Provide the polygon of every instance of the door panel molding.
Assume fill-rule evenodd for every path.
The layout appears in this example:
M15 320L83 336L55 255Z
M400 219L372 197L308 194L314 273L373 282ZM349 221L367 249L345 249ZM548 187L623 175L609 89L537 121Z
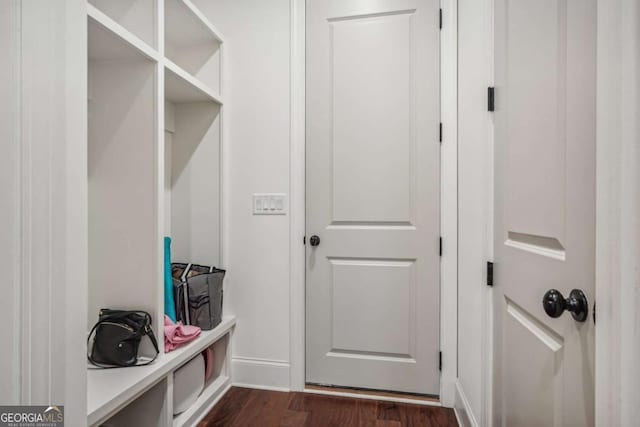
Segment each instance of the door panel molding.
M539 236L509 231L507 240L503 243L507 246L543 256L544 256L562 261L565 261L566 257L565 250L561 243L556 239L551 237Z
M362 229L401 229L414 230L417 228L409 222L402 222L404 221L395 222L357 221L332 221L329 226L326 227L327 230L336 229L355 229L353 230Z
M376 13L362 14L350 15L338 17L329 18L328 21L331 22L338 22L348 20L352 20L372 18L400 15L412 14L415 13L416 9L407 9L403 10L397 10L393 11Z
M412 72L415 61L415 48L414 9L407 11L394 11L328 19L330 38L331 123L332 185L332 223L341 222L415 223L416 159L417 130L415 121L416 99L416 75ZM384 141L394 139L395 152L384 152ZM382 102L370 102L370 87L376 87L376 94ZM384 43L393 44L394 49L380 49ZM371 170L394 171L389 173L370 174ZM389 120L388 110L395 111L394 120ZM407 71L409 75L409 86L403 86ZM350 195L357 191L359 196L356 200ZM379 79L379 73L385 73L385 80ZM360 160L356 162L348 161L357 156ZM369 69L376 69L377 73L369 73ZM392 203L379 203L385 199Z
M371 360L373 355L379 360L413 359L416 350L414 336L416 328L416 291L417 281L415 260L392 259L344 258L329 258L328 259L332 272L332 330L330 354L358 356ZM361 294L365 293L377 303L371 306L361 304ZM358 316L353 315L353 307L358 307ZM380 316L380 307L385 307L384 316ZM357 280L358 276L367 278L363 283ZM392 292L385 292L389 286L393 288Z
M506 313L521 324L524 328L534 335L542 342L546 344L551 350L555 352L561 349L564 344L564 339L555 332L542 323L527 311L523 309L514 302L507 298L506 299Z

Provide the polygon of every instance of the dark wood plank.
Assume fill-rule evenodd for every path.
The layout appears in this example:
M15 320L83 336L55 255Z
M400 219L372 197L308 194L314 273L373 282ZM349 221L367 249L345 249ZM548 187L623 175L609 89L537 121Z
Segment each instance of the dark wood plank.
M456 417L454 411L451 409L445 408L423 407L421 410L427 417L430 421L432 426L437 427L441 427L456 426L458 425Z
M199 427L249 427L254 426L273 427L393 427L412 426L421 427L458 427L452 410L445 408L325 395L304 393L288 393L260 390L255 390L233 387L199 425Z
M333 426L358 427L357 399L302 393L296 393L289 409L308 413L305 426L310 427L328 427Z
M388 402L379 402L378 407L378 412L377 417L379 420L400 421L400 413L398 407L394 402Z
M441 427L456 426L457 424L453 410L445 408L430 406L423 406L408 404L389 402L381 402L378 406L378 419L395 421L399 422L402 426L421 427Z
M421 406L401 403L385 402L378 405L378 419L398 421L402 426L421 427L437 427L441 426L445 427L457 425L454 415L452 424L449 414L453 415L453 411L449 409L432 406Z
M358 415L358 426L361 427L382 427L378 422L377 415L378 405L378 401L372 400L363 399L359 399L357 403Z
M287 409L284 414L282 421L280 423L280 427L295 427L302 426L306 425L308 413L304 412L300 412L292 411Z
M243 407L246 403L251 392L251 389L235 387L232 387L198 425L198 427L222 427L230 425L240 413Z
M243 408L230 426L235 427L264 427L279 426L286 412L292 397L290 393L282 392L259 390L252 390Z

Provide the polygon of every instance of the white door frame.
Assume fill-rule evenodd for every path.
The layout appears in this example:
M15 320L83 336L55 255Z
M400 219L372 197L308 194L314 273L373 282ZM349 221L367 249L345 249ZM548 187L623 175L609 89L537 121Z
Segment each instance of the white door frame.
M443 254L441 261L440 345L443 356L440 391L440 401L443 406L453 407L457 372L457 235L458 231L457 196L457 0L442 0L443 18L443 28L441 35L441 116L444 136L441 149L441 233L443 240ZM290 0L291 22L291 34L290 47L291 51L290 148L290 302L290 389L301 392L305 387L305 247L302 241L305 231L305 0Z
M638 146L640 131L636 124L640 108L640 80L638 76L640 59L640 24L637 19L640 12L640 0L598 0L597 71L597 167L596 212L596 294L597 306L595 370L596 394L596 426L618 426L633 425L637 418L640 401L640 388L636 385L640 370L637 361L640 356L640 345L636 337L640 321L636 316L640 275L640 222L640 150Z

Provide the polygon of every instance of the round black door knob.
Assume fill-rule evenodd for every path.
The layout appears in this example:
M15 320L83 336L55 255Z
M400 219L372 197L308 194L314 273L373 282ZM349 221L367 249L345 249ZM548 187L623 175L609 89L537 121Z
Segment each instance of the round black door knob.
M542 301L544 310L550 317L555 318L560 317L565 310L570 312L573 318L577 321L582 322L586 321L588 314L588 304L586 296L581 290L575 289L572 290L568 298L565 299L561 292L555 289L551 289L545 293Z
M312 235L310 239L310 245L314 247L319 245L320 244L320 240L319 236L316 235Z

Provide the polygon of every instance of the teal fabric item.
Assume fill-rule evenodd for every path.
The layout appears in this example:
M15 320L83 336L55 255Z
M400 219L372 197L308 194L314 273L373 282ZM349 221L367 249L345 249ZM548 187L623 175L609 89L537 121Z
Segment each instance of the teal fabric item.
M164 309L165 313L174 323L177 322L177 318L176 314L171 271L171 237L165 237L164 240Z

